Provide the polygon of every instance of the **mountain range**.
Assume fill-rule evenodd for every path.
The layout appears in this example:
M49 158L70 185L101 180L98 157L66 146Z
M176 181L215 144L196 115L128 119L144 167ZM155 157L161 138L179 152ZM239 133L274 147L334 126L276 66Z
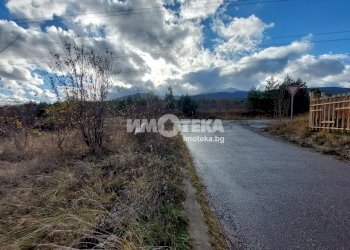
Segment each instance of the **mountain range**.
M220 100L224 99L235 100L243 100L247 98L248 96L249 91L244 91L231 88L229 89L225 89L221 91L215 91L201 94L191 95L190 96L194 99L198 100L199 99ZM329 95L348 93L350 93L350 88L336 87L318 87L316 88L309 88L312 89L317 89ZM133 98L139 97L144 98L148 96L148 94L146 93L139 93L131 95L130 95L119 98L122 99L126 99L129 97ZM175 99L179 99L181 97L179 96L175 96Z
M228 91L212 92L203 94L193 95L191 96L195 99L209 99L213 100L228 99L233 99L240 100L245 99L248 97L249 91L244 91L237 90L233 91ZM319 87L317 88L309 88L312 89L317 89L324 93L328 95L341 94L346 93L350 93L350 88L334 87Z

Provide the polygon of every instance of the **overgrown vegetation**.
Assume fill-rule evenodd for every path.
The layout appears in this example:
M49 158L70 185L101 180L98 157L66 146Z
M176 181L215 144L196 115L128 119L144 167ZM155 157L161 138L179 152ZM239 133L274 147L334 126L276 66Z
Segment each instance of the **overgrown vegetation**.
M0 148L0 211L2 216L0 224L0 248L29 249L33 248L48 249L57 247L135 249L144 247L151 248L159 246L166 246L179 249L186 249L190 247L187 231L187 220L183 210L184 194L181 169L184 163L179 146L179 138L168 139L152 133L146 136L134 136L121 132L109 138L108 145L109 155L102 158L96 158L87 154L89 150L78 130L77 131L69 136L67 135L63 144L63 152L59 149L55 139L50 132L35 133L31 132L28 136L29 143L19 151L15 147L13 138L3 138ZM123 131L121 121L116 120L114 128L110 127L108 133L113 129ZM24 154L22 158L15 157Z
M50 67L53 73L49 74L47 78L51 84L58 101L64 101L69 111L65 113L65 127L78 128L83 136L84 141L89 148L91 153L97 155L104 153L104 124L107 113L107 108L106 104L107 96L118 73L113 53L107 50L103 53L95 53L94 50L85 48L84 44L78 45L73 41L69 42L65 41L62 47L64 54L52 54L54 62Z
M100 53L71 41L63 43L63 54L52 54L51 73L46 75L46 79L50 82L57 98L57 102L52 104L40 104L30 103L22 105L0 107L0 212L2 216L0 223L0 248L9 249L54 249L58 248L137 249L171 248L176 249L188 249L192 247L188 230L187 215L184 210L185 195L182 169L188 165L188 153L181 137L169 138L163 137L159 134L127 134L125 118L156 118L167 113L174 113L181 116L196 117L197 103L187 95L176 100L170 86L164 99L150 93L146 96L130 96L125 99L106 100L118 72L115 67L113 54L108 51ZM212 235L221 239L212 239L213 245L219 249L223 248L219 226L210 212L207 203L202 202L205 206L204 212L210 225ZM197 199L203 200L202 186ZM193 171L190 178L194 178Z
M129 249L167 247L177 249L190 249L192 243L188 234L187 215L184 210L185 193L183 183L183 169L187 167L193 183L198 190L198 199L202 206L209 227L212 245L217 249L224 249L225 239L216 220L209 207L204 195L202 186L196 176L187 149L180 136L175 138L166 138L156 134L132 134L126 133L125 117L137 117L156 118L168 112L173 112L193 116L192 112L181 113L182 105L191 107L193 100L188 97L183 97L181 102L172 98L170 88L165 101L152 94L131 100L122 100L106 101L106 113L103 124L103 155L96 151L92 151L73 115L77 103L64 100L53 104L27 104L0 108L1 121L0 164L0 211L3 216L0 222L0 248L31 249L49 249L63 247L88 248Z
M184 209L185 194L181 169L184 165L180 138L165 138L158 134L127 134L125 118L131 115L144 118L155 118L172 109L174 100L171 88L165 101L150 93L145 99L106 101L108 93L116 74L113 62L113 55L107 51L102 56L91 50L66 42L63 47L65 55L53 54L54 64L51 69L57 74L47 75L57 96L58 102L51 104L30 104L0 107L0 212L2 216L0 223L0 249L47 249L64 247L81 248L118 249L162 248L189 249L191 245L188 233L187 216Z
M308 126L309 122L308 114L303 114L293 119L293 123L289 120L280 120L272 124L268 129L269 133L275 134L284 138L292 142L302 146L315 148L316 150L321 152L327 154L333 155L341 159L350 160L350 134L348 133L333 132L323 131L310 131Z

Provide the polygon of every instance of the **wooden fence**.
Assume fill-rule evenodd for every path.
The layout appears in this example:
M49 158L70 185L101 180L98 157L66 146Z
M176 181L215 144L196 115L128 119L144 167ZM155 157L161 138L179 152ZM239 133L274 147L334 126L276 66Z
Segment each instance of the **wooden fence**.
M311 130L322 130L333 131L350 132L350 93L346 94L327 96L322 92L321 95L317 95L314 93L310 93L310 105L309 122L309 126Z

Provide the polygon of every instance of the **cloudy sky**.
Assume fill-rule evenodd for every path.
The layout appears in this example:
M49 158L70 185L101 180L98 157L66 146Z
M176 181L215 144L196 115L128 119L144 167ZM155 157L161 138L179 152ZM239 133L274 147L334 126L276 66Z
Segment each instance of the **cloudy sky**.
M271 76L281 79L288 74L294 78L301 78L308 82L308 86L339 86L350 87L350 58L348 53L350 48L350 0L291 0L287 1L269 0L83 0L0 0L0 105L16 102L37 101L55 101L50 85L43 78L44 72L51 73L48 66L52 60L48 52L60 52L59 41L71 39L79 42L78 36L84 36L84 43L89 44L97 51L112 50L117 57L120 74L111 95L119 96L131 93L152 91L158 94L164 94L166 88L170 85L174 88L176 94L191 94L230 89L248 90L253 86L263 87L264 81Z

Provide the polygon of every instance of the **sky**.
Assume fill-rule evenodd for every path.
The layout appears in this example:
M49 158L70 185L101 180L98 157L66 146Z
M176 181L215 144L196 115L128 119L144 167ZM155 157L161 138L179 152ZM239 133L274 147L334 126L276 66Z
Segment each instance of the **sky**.
M61 41L73 41L78 44L83 43L96 51L112 50L116 57L116 64L120 73L116 78L110 94L110 99L138 92L153 92L162 96L171 85L176 95L205 93L216 91L248 90L254 87L263 89L267 78L272 76L281 82L286 75L304 80L311 87L333 86L350 87L350 14L350 1L346 0L192 0L71 0L53 1L49 0L0 0L0 105L29 102L52 102L56 100L50 85L45 79L45 75L53 73L48 65L53 62L49 52L62 53Z

